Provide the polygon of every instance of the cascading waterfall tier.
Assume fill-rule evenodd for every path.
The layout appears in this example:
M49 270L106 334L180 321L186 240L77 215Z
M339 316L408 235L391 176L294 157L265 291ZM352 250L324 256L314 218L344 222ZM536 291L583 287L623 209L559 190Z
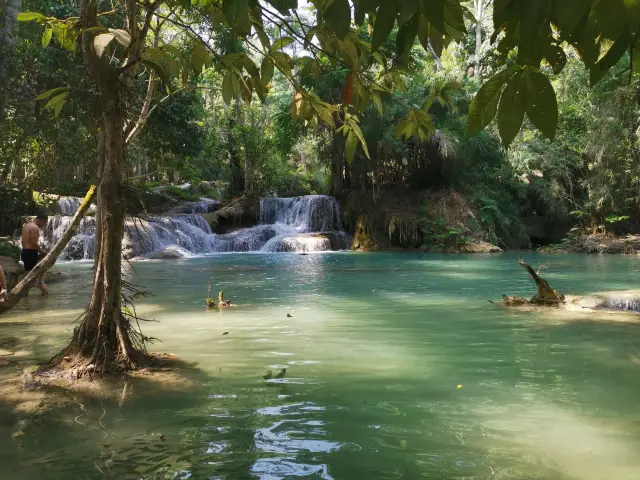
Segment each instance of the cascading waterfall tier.
M292 198L263 198L260 204L260 224L222 235L214 234L206 220L198 213L206 213L219 206L212 201L193 202L175 209L171 214L140 219L127 218L125 225L125 237L123 241L123 254L125 258L176 258L209 254L219 252L314 252L347 249L349 244L347 235L343 232L339 205L333 196L312 195ZM95 218L87 217L82 220L76 234L61 255L61 260L93 259L95 251ZM44 247L50 247L61 237L71 222L71 215L60 215L51 219L43 235ZM70 200L64 200L66 209L71 210Z

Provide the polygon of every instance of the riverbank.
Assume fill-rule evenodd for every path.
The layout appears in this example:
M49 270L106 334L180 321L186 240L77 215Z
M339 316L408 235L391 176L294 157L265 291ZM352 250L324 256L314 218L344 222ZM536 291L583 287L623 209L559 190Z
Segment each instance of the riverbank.
M542 253L575 253L598 254L612 254L635 255L640 254L640 235L631 234L624 236L619 236L600 234L589 234L569 239L561 244L547 246L537 249Z

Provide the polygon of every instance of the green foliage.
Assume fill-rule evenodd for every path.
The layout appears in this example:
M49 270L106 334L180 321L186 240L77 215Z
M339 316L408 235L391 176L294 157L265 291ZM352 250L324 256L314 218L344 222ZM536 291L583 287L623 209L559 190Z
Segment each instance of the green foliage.
M20 257L20 248L14 244L4 240L0 240L0 256L7 257L14 259L15 261L19 261Z
M434 249L440 251L457 251L463 246L472 242L472 237L466 232L464 232L459 228L452 227L448 225L445 219L441 218L434 219L424 218L421 222L421 228L426 242L423 248L428 249Z

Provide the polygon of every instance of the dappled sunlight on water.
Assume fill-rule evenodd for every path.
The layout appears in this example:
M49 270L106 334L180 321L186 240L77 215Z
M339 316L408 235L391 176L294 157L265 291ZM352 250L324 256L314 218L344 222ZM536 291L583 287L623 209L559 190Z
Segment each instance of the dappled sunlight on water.
M138 262L127 266L127 280L148 290L153 296L139 300L137 314L158 321L141 323L146 334L163 340L151 349L171 353L195 365L177 373L190 377L188 383L164 384L142 377L113 387L116 394L106 399L93 393L71 393L63 405L39 416L12 413L12 406L0 396L0 478L83 478L258 478L387 479L396 478L519 479L523 478L617 480L640 479L640 382L640 343L637 325L608 321L605 314L508 309L486 302L504 294L531 296L535 287L513 255L339 254L239 254L163 262ZM57 265L70 280L53 285L50 299L34 299L0 319L0 380L15 379L26 364L44 361L65 345L87 300L91 263ZM640 270L639 258L566 256L528 256L531 263L545 263L544 275L555 289L580 293L633 288ZM208 281L238 306L223 310L204 309ZM275 378L285 368L287 376Z

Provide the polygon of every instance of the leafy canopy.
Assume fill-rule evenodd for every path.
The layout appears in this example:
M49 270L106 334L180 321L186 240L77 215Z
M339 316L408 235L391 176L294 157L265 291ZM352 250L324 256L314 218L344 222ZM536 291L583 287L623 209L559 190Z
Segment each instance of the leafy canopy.
M370 103L382 109L381 98L394 96L395 90L404 88L402 79L410 50L417 40L428 51L439 55L449 42L462 39L470 22L475 22L467 1L453 0L311 0L311 14L301 10L297 0L195 0L191 1L157 0L138 3L138 9L146 15L165 19L190 40L191 48L184 52L163 41L145 44L140 58L131 58L138 47L132 36L131 26L115 13L112 20L121 22L121 28L82 24L80 18L72 17L62 20L32 12L21 13L18 20L39 22L45 26L41 42L46 48L54 37L58 45L72 51L76 48L78 36L91 39L94 52L100 57L117 59L118 68L127 68L134 62L155 73L169 89L179 79L186 83L191 73L199 75L206 66L214 65L223 78L221 95L228 104L240 99L250 103L255 96L264 101L276 69L293 85L295 92L291 101L293 118L315 127L323 124L340 131L345 137L347 158L352 159L358 145L369 155L357 117ZM497 116L500 135L507 146L514 140L526 116L548 139L555 137L558 115L557 98L547 75L561 72L567 60L562 46L565 42L573 47L590 74L591 83L595 85L629 50L633 69L639 65L634 55L640 35L640 0L495 0L493 11L494 34L491 40L496 46L503 68L483 86L471 104L466 126L466 135L471 136L481 131ZM340 98L328 103L304 87L301 78L311 75L319 78L338 64L350 69ZM434 132L429 112L432 102L426 102L422 108L410 110L395 128L398 135L424 140ZM215 32L224 29L245 46L243 52L221 52L214 47ZM47 95L48 107L59 113L69 92L61 90ZM397 29L394 49L386 42ZM135 28L136 36L145 29Z

